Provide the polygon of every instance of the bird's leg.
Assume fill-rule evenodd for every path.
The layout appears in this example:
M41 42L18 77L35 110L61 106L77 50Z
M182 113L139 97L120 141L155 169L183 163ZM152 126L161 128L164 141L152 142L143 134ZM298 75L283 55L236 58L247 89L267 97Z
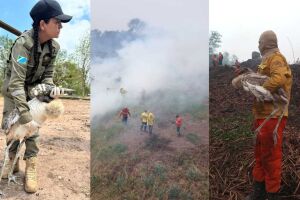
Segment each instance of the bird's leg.
M0 182L1 182L3 175L4 170L6 165L7 165L7 163L9 160L9 150L12 145L15 141L16 140L12 140L9 144L7 147L6 145L4 158L3 165L1 171L0 178Z
M276 145L278 140L278 128L283 116L284 112L283 110L282 113L279 118L277 122L276 126L273 132L273 137L274 145Z
M266 118L263 122L254 132L256 136L256 138L261 129L270 119L278 110L279 109L276 103L276 106L275 105L274 103L274 107L275 107L271 114Z
M1 171L0 178L0 182L1 182L5 168L10 159L9 156L9 150L13 144L16 140L11 140L7 146L6 147L4 153L4 158L3 165ZM1 196L5 196L5 193L4 195L3 191L0 190L0 194Z
M16 176L13 175L13 171L17 161L19 159L21 151L20 150L23 145L25 141L25 139L23 139L19 144L17 150L16 155L14 159L13 164L8 175L8 183L9 185L11 181L12 181L17 184L19 185L23 185L22 184L17 182L16 180Z
M278 129L281 121L283 117L284 113L288 108L288 102L286 102L286 105L285 103L284 108L279 118L275 128L273 132L273 135L274 145L276 145L278 140L277 141L278 137L277 139L278 135Z

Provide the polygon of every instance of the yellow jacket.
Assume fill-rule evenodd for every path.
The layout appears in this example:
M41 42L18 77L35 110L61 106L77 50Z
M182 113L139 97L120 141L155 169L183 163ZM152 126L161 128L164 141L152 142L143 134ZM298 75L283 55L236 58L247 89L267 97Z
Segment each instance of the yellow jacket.
M153 113L149 112L148 114L147 123L149 125L153 125L154 123L154 121L155 117Z
M288 99L290 100L291 89L292 85L292 77L291 70L284 56L278 51L277 51L262 59L262 63L258 66L258 73L269 76L271 78L263 84L263 87L267 89L272 93L276 91L278 88L282 88L286 91L288 95ZM260 102L254 101L253 112L255 118L258 119L266 118L274 109L274 106L272 102ZM283 105L279 104L281 109L272 117L279 117L283 109ZM285 111L284 116L288 116L288 111Z
M147 123L148 113L147 112L143 112L141 115L141 121L145 123Z

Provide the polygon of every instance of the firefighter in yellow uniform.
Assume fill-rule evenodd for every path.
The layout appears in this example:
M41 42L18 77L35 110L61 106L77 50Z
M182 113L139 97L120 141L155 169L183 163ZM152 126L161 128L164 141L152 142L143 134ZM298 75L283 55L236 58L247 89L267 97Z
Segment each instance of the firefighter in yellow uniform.
M140 130L146 132L147 130L147 124L148 114L146 109L142 114L141 112L141 118L140 116L141 121L141 125Z
M278 193L280 189L281 180L282 152L282 138L288 115L288 109L284 110L283 103L279 103L280 110L263 126L257 136L255 150L255 165L253 169L254 188L254 192L249 195L246 200L263 199L273 200L278 199ZM271 77L263 85L263 87L272 93L276 91L281 87L287 94L288 99L290 100L292 81L292 75L291 70L285 58L278 49L277 38L273 31L266 31L261 34L259 41L259 47L262 57L262 61L258 68L258 73ZM274 110L274 106L272 102L262 102L254 101L253 112L255 120L255 129L262 124L262 123L270 113ZM283 110L285 111L282 119L280 122L278 129L278 140L277 144L274 144L273 136L273 132Z
M153 113L149 111L148 113L147 122L148 127L149 131L149 134L152 134L153 126L155 118L154 114Z
M19 124L29 127L34 127L38 125L32 118L27 101L31 100L30 91L34 86L42 90L46 88L44 84L52 85L53 89L50 96L56 99L61 93L60 88L56 87L53 82L54 62L59 49L59 44L52 38L58 38L60 31L62 27L61 23L69 22L72 17L63 13L59 3L53 0L40 0L35 4L30 13L30 15L33 20L32 29L23 33L20 37L17 38L11 50L7 63L2 91L4 98L4 103L2 123L2 128L6 129L7 118L11 111L16 107L20 115ZM36 169L36 158L39 150L37 144L38 132L34 136L27 138L25 143L26 147L24 158L26 160L25 177L25 191L31 193L37 192L38 187ZM17 150L19 141L16 141L10 149L10 160L4 171L3 178L7 178L10 169ZM14 172L19 171L19 166L17 162Z

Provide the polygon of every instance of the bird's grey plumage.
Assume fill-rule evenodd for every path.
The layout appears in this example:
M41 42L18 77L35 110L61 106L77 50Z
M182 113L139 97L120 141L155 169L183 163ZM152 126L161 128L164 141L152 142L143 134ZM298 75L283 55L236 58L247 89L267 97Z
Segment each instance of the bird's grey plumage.
M6 135L8 133L12 125L16 123L19 119L20 118L20 114L18 110L16 108L14 109L13 110L6 119L4 119L3 127L2 127Z
M253 72L250 68L246 68L242 70L241 71L240 75L239 75L232 80L232 85L236 88L241 88L241 86L244 90L249 92L253 94L259 102L269 101L273 102L274 106L274 110L272 112L255 131L256 134L258 134L260 130L271 117L280 109L278 105L279 101L284 103L284 108L282 111L273 133L274 144L277 144L278 127L283 116L285 110L288 109L288 105L289 103L287 93L282 89L284 88L278 88L278 90L274 93L272 93L263 87L261 86L263 85L265 81L269 80L270 77Z

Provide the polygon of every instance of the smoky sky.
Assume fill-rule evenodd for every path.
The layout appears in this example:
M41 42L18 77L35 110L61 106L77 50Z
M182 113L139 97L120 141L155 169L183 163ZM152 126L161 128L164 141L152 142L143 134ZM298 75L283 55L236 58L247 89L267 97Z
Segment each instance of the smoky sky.
M197 26L198 28L202 27L207 28L208 24L208 0L162 0L128 0L124 1L120 0L101 0L103 1L91 0L91 23L92 29L97 28L103 30L120 30L126 28L126 24L130 19L137 18L142 19L152 26L164 27L169 30L172 29L178 29L189 28ZM207 33L205 31L201 33L202 37L207 37Z
M93 59L91 66L91 75L92 115L103 115L110 111L114 111L124 106L144 105L146 109L165 110L173 104L179 111L188 105L193 104L201 104L208 96L208 6L208 2L191 1L179 2L177 4L172 1L156 2L164 5L159 8L151 5L150 1L142 1L144 4L132 0L127 2L127 7L121 12L115 1L101 3L94 1L91 2L92 14L92 29L102 32L115 30L122 31L126 30L129 21L134 18L138 18L145 22L147 25L143 31L143 37L122 43L121 48L117 49L117 56L98 59ZM114 12L118 13L119 21L115 17L103 16L100 12L101 5L110 4ZM135 16L125 12L127 8L140 10L137 12L133 12ZM92 45L101 45L92 39ZM101 20L97 22L97 15L102 16ZM148 15L149 9L152 10L152 15ZM102 20L107 20L105 23L101 24ZM95 11L98 4L99 11ZM101 7L105 9L107 5ZM198 11L206 11L201 13Z
M237 56L241 62L251 58L251 51L258 51L258 41L261 33L267 30L273 30L277 35L279 48L289 62L293 63L298 58L300 58L300 42L299 38L300 30L296 24L298 24L300 19L298 12L300 4L300 1L294 0L279 1L267 0L262 1L258 0L247 1L233 0L229 0L225 1L221 0L210 0L209 9L210 16L209 19L209 26L210 30L219 32L222 36L222 41L221 46L217 51L226 51Z

